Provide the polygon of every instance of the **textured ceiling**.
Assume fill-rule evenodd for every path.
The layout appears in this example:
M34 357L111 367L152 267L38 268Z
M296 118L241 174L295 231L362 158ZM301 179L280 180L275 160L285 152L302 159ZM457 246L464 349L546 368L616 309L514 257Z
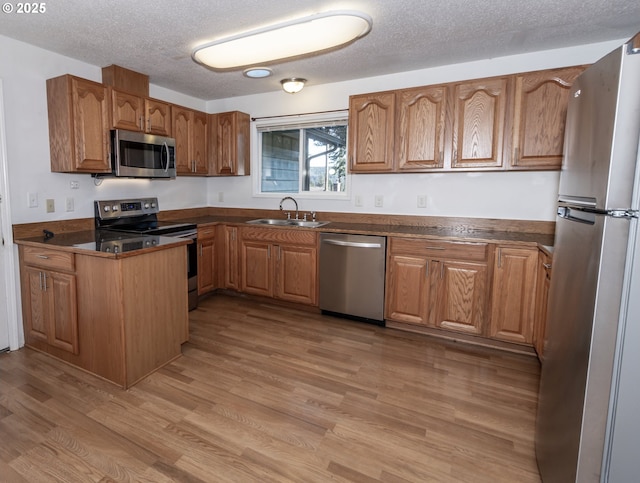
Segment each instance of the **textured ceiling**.
M0 13L0 34L98 66L115 64L150 75L151 83L207 100L279 90L279 79L287 77L305 77L309 85L328 83L529 52L627 38L640 31L640 1L636 0L440 0L232 0L188 0L184 1L150 0L55 0L46 2L46 12L41 14ZM193 61L190 54L195 44L322 11L346 9L363 11L373 17L373 29L368 35L341 49L293 61L271 64L275 75L266 79L246 79L239 70L221 73L209 70Z

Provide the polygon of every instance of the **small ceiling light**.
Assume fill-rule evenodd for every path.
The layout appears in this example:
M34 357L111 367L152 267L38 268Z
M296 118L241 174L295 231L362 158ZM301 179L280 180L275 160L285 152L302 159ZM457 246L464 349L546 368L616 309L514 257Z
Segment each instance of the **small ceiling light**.
M266 67L252 67L254 68L249 68L243 71L243 76L251 78L263 78L268 77L272 75L272 70Z
M344 10L320 13L253 30L199 45L192 52L192 58L197 62L215 69L230 69L299 56L329 49L345 44L365 35L370 31L372 23L371 17L361 12Z
M302 90L305 84L306 79L300 78L287 78L289 79L284 79L280 81L283 89L286 93L294 94Z

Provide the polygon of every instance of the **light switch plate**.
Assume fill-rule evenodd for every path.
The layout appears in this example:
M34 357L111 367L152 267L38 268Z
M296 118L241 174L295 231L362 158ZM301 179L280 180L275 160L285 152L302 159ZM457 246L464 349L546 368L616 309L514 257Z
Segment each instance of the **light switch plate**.
M383 195L375 195L374 199L374 203L375 207L383 207Z
M47 199L46 202L46 211L47 213L51 213L55 212L55 203L54 199Z

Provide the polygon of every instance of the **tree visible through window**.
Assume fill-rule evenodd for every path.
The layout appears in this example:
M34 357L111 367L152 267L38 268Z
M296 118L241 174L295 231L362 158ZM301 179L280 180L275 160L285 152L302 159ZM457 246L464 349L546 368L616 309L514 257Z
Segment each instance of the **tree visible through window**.
M264 193L337 192L346 192L346 155L347 127L345 119L344 124L318 125L293 129L280 129L259 131L261 150L261 170L260 191Z

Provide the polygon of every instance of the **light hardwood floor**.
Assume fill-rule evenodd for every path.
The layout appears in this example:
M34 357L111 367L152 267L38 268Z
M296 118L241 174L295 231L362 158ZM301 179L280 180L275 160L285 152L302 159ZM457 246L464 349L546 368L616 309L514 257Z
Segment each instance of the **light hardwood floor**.
M191 340L183 346L183 356L126 391L28 348L0 356L0 482L33 482L43 481L248 482L539 482L533 444L539 365L532 357L467 346L347 320L264 304L238 297L216 295L204 301L191 315Z

